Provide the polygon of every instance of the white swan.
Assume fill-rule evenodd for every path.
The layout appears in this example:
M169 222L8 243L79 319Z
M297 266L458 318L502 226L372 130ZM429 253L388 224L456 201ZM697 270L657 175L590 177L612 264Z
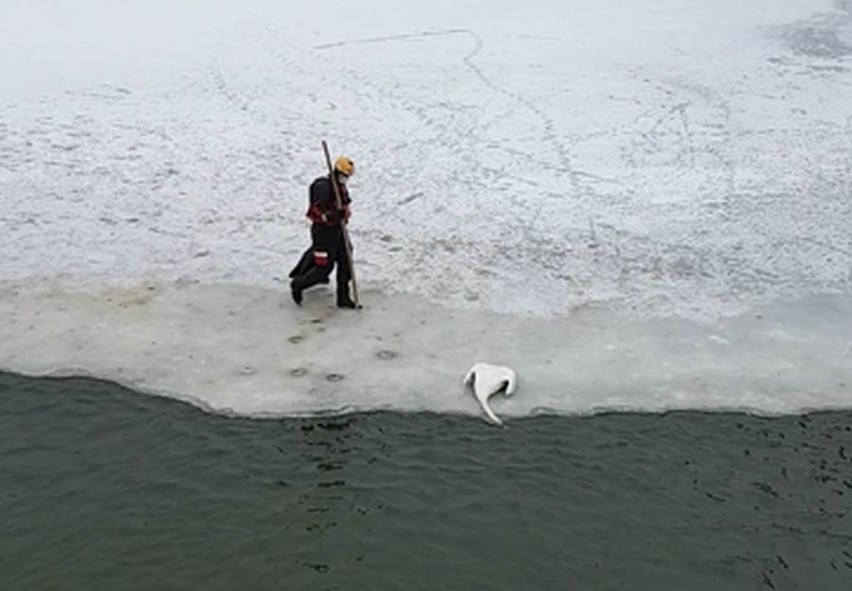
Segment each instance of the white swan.
M464 378L463 385L472 387L476 397L487 416L497 425L503 425L501 419L494 414L488 404L488 398L502 390L508 396L514 393L517 384L516 373L508 367L479 362L473 365Z

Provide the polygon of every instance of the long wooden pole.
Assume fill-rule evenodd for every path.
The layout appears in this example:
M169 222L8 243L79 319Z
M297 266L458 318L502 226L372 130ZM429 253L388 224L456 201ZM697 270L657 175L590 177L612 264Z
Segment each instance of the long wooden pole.
M352 284L352 296L357 309L360 307L354 265L348 231L347 222L346 218L341 218L341 226L343 235L344 245L348 259ZM332 165L328 147L326 141L323 139L322 144L329 173L330 178L338 209L342 210L343 205L337 181Z

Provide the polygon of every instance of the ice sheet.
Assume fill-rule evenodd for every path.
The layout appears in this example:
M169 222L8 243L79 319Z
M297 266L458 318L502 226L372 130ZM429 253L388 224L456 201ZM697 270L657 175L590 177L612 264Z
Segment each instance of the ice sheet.
M143 388L248 413L304 412L344 406L461 409L471 401L455 397L458 377L483 353L514 367L533 388L505 404L521 414L538 407L580 412L601 407L749 407L771 411L846 403L851 332L843 314L852 286L852 7L848 1L813 0L585 2L439 1L401 8L389 0L313 4L264 0L192 2L7 1L0 26L0 277L7 285L0 368L42 372L68 368L131 382ZM284 278L308 241L304 215L307 184L324 170L320 140L355 159L353 236L359 281L377 305L356 322L330 315L321 334L287 300ZM183 323L179 343L167 322L146 308L114 311L104 293L157 286L150 308ZM326 382L333 369L322 343L334 352L357 351L342 367L344 382ZM258 325L255 331L215 315L222 303ZM374 360L373 336L392 341L395 361ZM9 290L35 294L55 285L55 301L36 294L28 304ZM409 305L420 312L424 326L406 322ZM285 339L314 329L297 348ZM788 309L793 319L756 321ZM314 368L298 380L286 373L298 367ZM208 368L186 360L198 348ZM150 350L141 335L169 345ZM815 314L821 330L800 325ZM193 305L214 315L193 317ZM546 364L539 343L554 352Z
M410 296L388 296L370 289L363 292L364 311L337 311L328 287L307 291L304 309L293 306L286 291L239 286L174 283L147 283L99 292L71 291L48 282L37 287L6 282L0 289L0 317L4 318L0 355L6 368L32 375L91 375L107 378L140 390L185 399L213 411L255 416L274 416L376 409L479 413L478 403L460 382L475 360L510 366L518 372L518 390L512 398L494 397L491 405L500 416L519 416L544 412L574 414L626 409L659 411L676 408L733 409L764 413L788 413L814 408L848 407L852 392L852 296L821 297L762 309L709 324L682 319L638 319L606 309L584 307L565 317L546 319L468 310L450 310Z

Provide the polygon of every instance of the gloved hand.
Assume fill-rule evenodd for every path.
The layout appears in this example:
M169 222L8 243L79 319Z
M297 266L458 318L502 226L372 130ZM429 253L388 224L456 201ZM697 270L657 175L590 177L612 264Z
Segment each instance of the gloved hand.
M326 212L325 216L328 222L333 223L339 223L343 219L345 214L344 210L338 209L327 213Z

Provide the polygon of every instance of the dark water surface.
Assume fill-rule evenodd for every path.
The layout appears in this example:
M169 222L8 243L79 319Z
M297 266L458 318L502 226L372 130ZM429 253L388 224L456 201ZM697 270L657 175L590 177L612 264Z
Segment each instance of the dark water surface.
M0 589L414 589L469 590L620 589L681 590L798 589L810 591L849 591L852 579L852 412L834 412L770 419L737 414L673 413L664 415L616 414L582 418L540 417L510 421L507 429L492 428L477 418L423 414L374 413L335 418L252 420L212 416L179 402L133 393L111 384L85 379L31 379L0 373Z

